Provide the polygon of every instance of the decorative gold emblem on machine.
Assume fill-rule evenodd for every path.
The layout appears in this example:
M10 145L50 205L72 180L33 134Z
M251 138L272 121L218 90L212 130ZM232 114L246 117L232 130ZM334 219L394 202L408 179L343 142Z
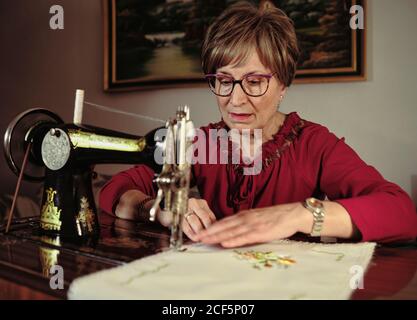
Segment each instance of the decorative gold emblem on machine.
M42 272L45 277L49 277L51 268L52 267L58 264L58 259L60 252L59 250L50 248L48 247L41 246L40 248L39 246L39 255L42 268ZM43 242L53 246L60 247L60 241L59 237L53 238L48 237L46 236L42 236L40 240Z
M42 229L47 230L52 230L59 231L61 227L62 222L60 221L60 217L62 209L60 209L55 205L54 201L54 197L57 192L51 188L45 189L46 196L46 201L43 206L41 210L41 220L40 224Z
M80 203L80 210L76 218L78 228L81 226L89 232L93 232L95 225L95 220L94 213L86 197L82 197Z

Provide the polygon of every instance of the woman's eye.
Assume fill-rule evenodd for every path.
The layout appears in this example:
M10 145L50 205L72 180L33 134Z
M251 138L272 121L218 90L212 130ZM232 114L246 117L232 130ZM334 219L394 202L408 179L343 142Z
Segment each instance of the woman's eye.
M221 79L219 80L221 84L226 85L231 85L232 83L232 81L228 79Z
M257 85L261 83L262 79L258 78L247 78L247 82L251 85Z

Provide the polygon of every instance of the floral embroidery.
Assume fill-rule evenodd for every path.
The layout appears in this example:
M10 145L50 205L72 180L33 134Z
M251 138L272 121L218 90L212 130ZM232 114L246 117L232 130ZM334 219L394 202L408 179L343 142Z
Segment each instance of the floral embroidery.
M296 263L296 261L287 256L278 255L270 251L269 252L253 251L255 250L246 251L242 251L234 250L238 259L243 260L248 260L252 264L253 268L258 269L271 268L275 265L282 267L287 268L291 265Z

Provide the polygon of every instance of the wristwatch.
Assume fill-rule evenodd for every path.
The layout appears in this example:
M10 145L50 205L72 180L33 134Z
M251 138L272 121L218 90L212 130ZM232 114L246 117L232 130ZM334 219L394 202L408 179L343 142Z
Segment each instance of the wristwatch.
M323 226L325 215L325 210L322 202L320 200L310 197L312 198L308 198L304 201L303 206L310 211L313 215L313 226L310 235L314 237L320 237Z

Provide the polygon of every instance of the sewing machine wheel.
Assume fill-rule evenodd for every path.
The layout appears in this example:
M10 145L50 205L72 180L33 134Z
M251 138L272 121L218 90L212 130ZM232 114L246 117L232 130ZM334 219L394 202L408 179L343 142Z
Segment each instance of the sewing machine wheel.
M43 136L48 131L51 126L64 123L60 117L54 113L46 109L40 108L34 108L26 111L18 115L9 125L4 136L4 153L8 164L10 168L16 175L20 175L20 170L29 141L33 141L33 145L31 149L25 171L23 175L23 179L30 181L42 181L44 178L45 167L39 154Z

